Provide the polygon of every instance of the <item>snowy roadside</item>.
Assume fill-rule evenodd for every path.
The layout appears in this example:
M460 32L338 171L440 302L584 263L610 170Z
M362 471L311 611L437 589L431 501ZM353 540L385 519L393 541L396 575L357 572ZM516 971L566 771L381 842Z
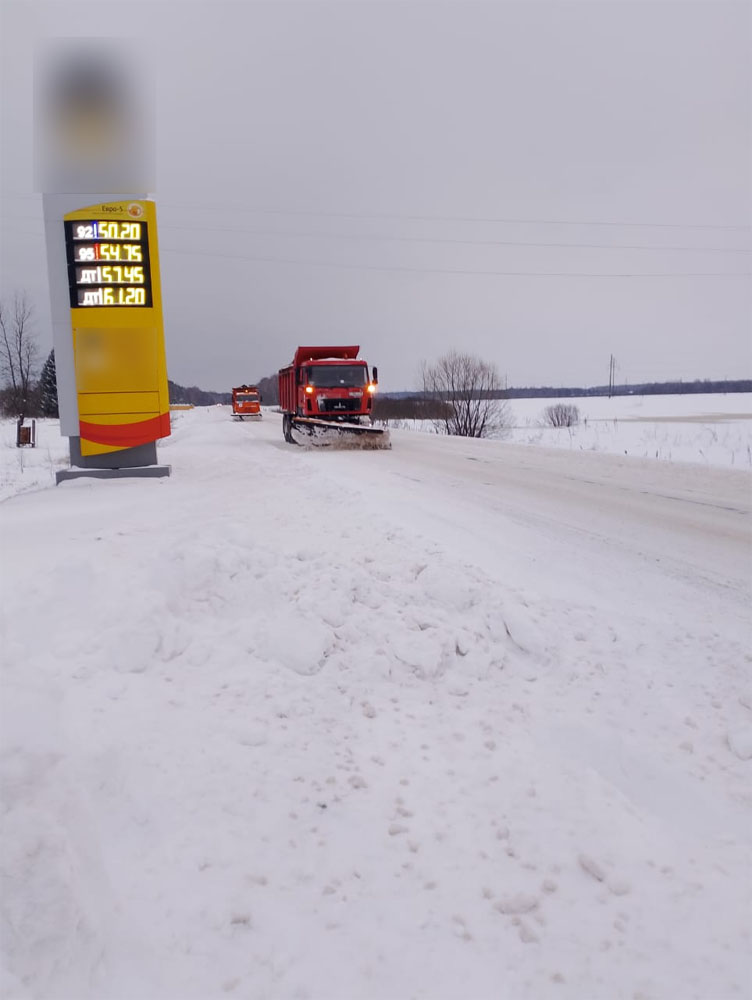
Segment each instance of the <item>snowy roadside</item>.
M18 493L47 488L55 483L56 470L68 467L68 456L67 439L61 438L58 419L36 419L37 447L16 448L16 422L8 419L0 420L0 502Z
M667 578L663 607L609 605L605 616L603 564L619 572L612 550L593 566L591 600L543 597L537 573L568 575L542 539L523 579L489 574L472 563L448 520L444 531L415 530L386 489L369 494L358 487L360 470L390 463L391 453L320 456L284 446L276 419L242 425L215 409L183 413L159 454L175 471L163 481L78 481L3 504L5 655L2 741L5 994L49 1000L176 1000L230 996L329 1000L621 998L743 998L748 977L750 769L749 616ZM512 543L515 526L497 516L495 532Z
M707 466L752 469L752 395L740 393L732 394L634 397L569 397L557 399L515 399L508 401L510 427L499 436L508 443L578 451L589 451L674 462L689 462ZM577 407L580 422L575 426L555 428L546 425L545 409L558 404ZM390 421L392 427L436 433L429 421Z
M509 404L512 426L502 437L507 443L581 451L587 451L748 470L752 469L752 396L745 394L689 395L682 396L616 397L609 399L603 397L511 400ZM38 445L34 448L15 448L15 422L0 419L0 502L15 494L54 485L56 470L68 467L67 439L60 437L58 420L42 419L36 421ZM558 429L544 426L544 409L558 403L577 406L582 421L575 427ZM397 420L390 423L391 428L436 432L430 422ZM194 411L174 411L170 417L175 428ZM265 408L267 419L277 420L274 408Z

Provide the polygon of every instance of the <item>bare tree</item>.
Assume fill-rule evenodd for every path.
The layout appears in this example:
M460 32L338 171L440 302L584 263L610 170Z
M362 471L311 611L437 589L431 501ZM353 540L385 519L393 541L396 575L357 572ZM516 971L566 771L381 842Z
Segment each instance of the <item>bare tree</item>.
M579 423L580 417L578 406L560 403L549 406L544 410L544 422L550 426L555 427L568 427L575 426Z
M0 300L0 374L3 378L5 386L4 400L6 410L13 415L24 418L33 404L34 378L38 354L38 350L32 323L33 310L24 293L16 293L10 307Z
M501 398L502 384L496 366L472 355L451 351L431 366L424 363L422 373L423 390L431 398L448 405L444 416L435 423L448 435L482 438L509 426L509 411L507 402Z

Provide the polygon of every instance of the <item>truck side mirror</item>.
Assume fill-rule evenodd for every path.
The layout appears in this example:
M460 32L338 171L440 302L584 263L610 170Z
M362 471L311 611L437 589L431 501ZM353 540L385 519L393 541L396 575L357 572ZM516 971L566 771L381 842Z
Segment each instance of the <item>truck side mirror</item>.
M374 384L378 384L378 371L377 367L374 366L372 370L372 380Z

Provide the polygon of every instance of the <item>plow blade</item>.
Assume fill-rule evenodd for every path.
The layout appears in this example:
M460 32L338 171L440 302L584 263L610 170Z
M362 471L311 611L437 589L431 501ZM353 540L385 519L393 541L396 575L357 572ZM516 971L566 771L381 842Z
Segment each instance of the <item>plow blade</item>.
M315 418L293 417L290 423L290 441L303 446L375 449L390 449L391 445L388 431L371 425L328 421Z

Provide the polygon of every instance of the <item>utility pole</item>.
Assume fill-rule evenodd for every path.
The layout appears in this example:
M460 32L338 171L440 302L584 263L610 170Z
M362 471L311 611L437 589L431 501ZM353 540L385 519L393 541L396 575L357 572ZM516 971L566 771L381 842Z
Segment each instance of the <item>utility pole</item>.
M609 370L609 380L608 397L611 398L613 394L615 382L616 360L613 354L610 355Z

